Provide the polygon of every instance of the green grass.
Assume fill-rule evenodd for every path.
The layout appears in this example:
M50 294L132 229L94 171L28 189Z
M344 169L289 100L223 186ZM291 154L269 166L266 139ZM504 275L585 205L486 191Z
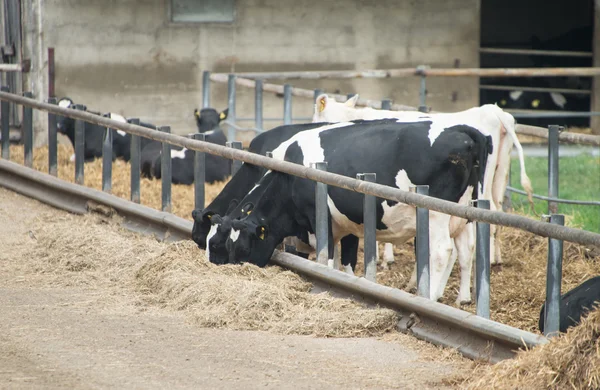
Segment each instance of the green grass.
M559 198L573 200L587 200L600 201L600 157L593 157L589 153L574 157L560 157L559 162ZM590 231L600 233L600 206L591 206L559 204L559 213L572 216L572 218L569 225ZM532 184L535 194L547 196L548 192L548 161L546 157L525 157L525 167ZM526 196L512 193L513 208L517 211L534 216L528 203ZM520 169L518 159L514 158L511 165L512 187L522 190L520 183ZM535 211L538 215L547 214L548 210L546 201L534 199Z

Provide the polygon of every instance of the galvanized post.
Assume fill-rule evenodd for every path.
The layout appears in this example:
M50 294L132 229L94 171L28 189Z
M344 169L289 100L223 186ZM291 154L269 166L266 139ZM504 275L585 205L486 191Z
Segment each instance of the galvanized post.
M391 110L392 108L392 100L390 99L383 99L381 102L381 109L384 110Z
M376 256L377 252L376 231L376 197L371 195L364 195L363 205L364 241L364 264L365 268L364 272L364 276L368 281L376 282L377 259ZM366 173L362 174L357 174L356 177L359 180L363 180L369 182L376 182L376 173Z
M556 125L550 125L548 128L549 132L548 136L548 197L553 198L558 198L559 194L559 134L562 128ZM558 203L554 202L548 201L548 214L556 214L558 211Z
M57 120L56 115L49 112L48 115L48 158L49 174L56 177L57 175ZM57 104L57 99L53 97L48 99L48 104Z
M256 129L260 132L264 131L263 122L263 80L258 78L255 82L255 125Z
M233 176L240 169L242 165L242 161L237 160L233 159L231 164L231 175ZM238 141L234 141L232 142L227 142L225 146L233 148L235 149L242 150L242 142Z
M23 129L24 151L24 164L26 167L33 168L33 137L32 114L32 108L25 105L23 105L23 114L22 119ZM24 92L23 95L26 98L33 98L33 94L30 92Z
M284 99L283 120L285 125L292 124L292 86L289 84L285 84L284 87Z
M476 222L476 314L481 317L488 319L490 318L490 226L488 223ZM479 199L476 206L481 209L490 210L490 200Z
M10 160L10 124L9 120L10 110L9 102L2 100L0 103L0 110L1 132L1 155L3 159ZM0 89L3 92L10 92L9 87L5 86L1 86Z
M141 164L141 137L137 135L131 134L130 155L130 166L131 170L130 179L130 197L131 201L136 203L140 203L140 186ZM139 118L131 118L129 122L133 125L138 125L139 127L140 122Z
M113 134L114 130L108 127L104 129L104 133L102 149L102 191L109 193L111 193L112 189L112 176L113 138Z
M562 271L563 249L563 240L548 238L548 246L546 290L546 295L544 319L544 333L546 337L552 337L558 335L560 327L560 311L561 291ZM557 225L564 226L564 215L560 214L554 214L546 217L549 222Z
M210 71L205 71L203 72L202 83L202 108L206 108L210 107Z
M418 109L421 112L427 112L428 110L427 106L426 105L426 96L427 92L426 85L426 76L424 72L427 67L423 65L421 65L417 67L417 72L420 76L420 84L419 99L420 103Z
M204 209L205 203L205 153L198 151L194 151L194 195L195 209ZM205 133L195 133L191 135L194 140L205 141Z
M172 166L171 153L171 145L166 142L162 142L161 165L161 174L162 196L162 211L171 212L172 209L171 194ZM167 133L171 132L170 126L161 126L158 130Z
M503 211L507 211L511 209L512 209L512 198L510 190L506 188L503 201ZM512 186L512 159L509 159L508 174L508 186Z
M316 232L317 246L316 250L317 256L317 260L320 264L327 265L331 268L333 268L333 260L329 263L328 238L328 208L327 203L328 193L327 184L316 182L316 189L315 199L316 211ZM314 163L311 163L311 168L320 170L327 171L327 162L318 162Z
M75 151L75 183L82 185L84 184L84 162L85 158L84 154L85 148L85 122L77 119L75 122L75 143L74 147ZM76 109L85 111L85 106L80 104L75 104L74 107Z
M429 259L430 255L429 250L429 209L416 207L416 234L415 245L417 268L417 295L423 297L430 298L430 280ZM410 188L411 192L415 192L421 195L428 195L429 185L418 185L418 186Z
M236 137L236 130L234 126L236 119L236 114L235 110L236 106L236 76L233 74L228 74L228 113L227 122L231 122L228 128L228 140L233 141Z

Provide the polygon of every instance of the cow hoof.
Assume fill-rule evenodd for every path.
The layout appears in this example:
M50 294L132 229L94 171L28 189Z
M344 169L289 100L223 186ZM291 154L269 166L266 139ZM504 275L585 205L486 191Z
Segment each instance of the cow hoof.
M329 259L328 262L328 268L333 269L334 269L334 261L333 259Z
M344 271L348 274L354 276L354 271L353 273L352 267L351 265L347 265L345 266L344 267Z
M469 297L469 299L457 299L456 304L456 305L460 307L463 306L471 305L472 301Z

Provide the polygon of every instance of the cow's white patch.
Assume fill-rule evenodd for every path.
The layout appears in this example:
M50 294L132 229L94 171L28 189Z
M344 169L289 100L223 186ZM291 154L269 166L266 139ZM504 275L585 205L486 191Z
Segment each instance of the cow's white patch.
M231 242L236 242L239 237L240 233L240 231L232 228L230 234L230 239L233 241Z
M332 259L328 259L328 268L333 269L334 269L334 260Z
M58 102L58 106L62 108L69 108L72 103L72 101L68 99L62 99Z
M467 220L456 216L450 216L449 228L450 236L453 238L459 234L467 223ZM473 186L469 185L461 197L458 202L459 205L469 205L471 198L472 200L473 190L474 190Z
M384 247L384 251L383 260L386 264L394 263L395 261L393 250L393 244L389 243L386 243Z
M565 108L564 107L567 101L564 95L563 95L559 93L550 93L550 95L554 103L561 108Z
M121 130L117 130L117 134L118 134L123 137L127 136L126 135L126 132L125 132Z
M215 133L216 130L210 130L212 131L207 131L203 133L206 137L206 135L211 135Z
M122 115L114 113L109 113L109 118L116 121L124 123L127 123L127 121Z
M171 150L171 158L175 158L184 159L185 157L185 153L187 150L187 148L183 148L182 150Z
M414 185L413 184L408 177L407 172L403 169L398 172L395 179L396 185L399 189L400 189L404 191L409 191L410 187Z
M523 93L523 91L512 91L509 93L509 97L514 101L518 100L522 95Z
M76 156L75 152L74 154L71 155L69 159L70 162L75 162Z
M212 224L208 234L206 238L206 259L207 257L210 261L210 241L212 237L216 234L219 226L219 224Z
M309 245L313 248L315 248L317 247L317 243L316 236L315 234L309 233L308 236Z
M344 270L347 274L354 275L354 273L352 269L352 266L349 264L344 266Z

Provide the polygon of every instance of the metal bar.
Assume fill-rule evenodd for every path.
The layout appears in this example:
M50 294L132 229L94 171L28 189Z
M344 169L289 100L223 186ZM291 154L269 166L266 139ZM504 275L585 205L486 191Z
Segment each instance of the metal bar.
M392 100L390 99L382 99L381 104L381 109L384 110L391 110L392 108Z
M48 112L48 164L49 174L56 177L57 175L57 120L56 115ZM57 104L57 99L51 96L48 100L48 104Z
M22 65L20 64L0 64L0 72L22 72Z
M1 137L1 155L3 159L10 160L10 117L9 119L10 111L10 102L6 100L2 100L0 104ZM1 86L0 88L1 92L6 93L10 91L8 86Z
M155 141L164 142L198 151L202 151L229 159L235 159L251 164L345 189L427 209L474 221L480 221L498 225L512 227L545 237L549 237L586 245L600 245L600 234L568 227L550 227L545 223L521 216L508 214L500 211L487 211L468 206L461 206L456 203L430 197L425 197L395 188L375 183L369 183L341 175L312 169L295 163L271 159L257 154L226 147L206 142L202 142L175 135L160 132L143 127L120 122L101 116L71 109L67 109L30 99L14 94L0 92L0 100L8 100L16 104L27 104L34 108L49 112L124 131L128 133L142 136Z
M479 48L479 53L490 54L509 54L513 55L536 56L543 56L566 57L578 57L593 58L593 52L575 51L568 51L546 50L517 49L498 48Z
M547 88L533 87L515 86L493 85L480 85L479 88L481 90L490 90L511 91L515 91L551 93L582 94L588 95L592 92L589 90L572 89L564 88Z
M548 146L548 198L558 198L559 194L559 156L558 152L559 144L558 140L559 138L559 126L555 125L550 125L548 128L549 139ZM556 214L558 211L558 204L549 200L548 205L548 214Z
M23 108L22 122L23 126L24 153L24 164L26 167L33 168L33 139L32 108L24 105ZM30 92L24 92L23 96L27 98L32 98L33 94Z
M429 223L429 210L426 208L417 207L416 212L416 227L415 248L416 256L417 278L417 295L426 298L430 298L430 260ZM429 185L420 185L410 188L411 192L415 192L418 194L428 196Z
M559 141L565 143L572 144L576 144L600 146L600 136L596 135L592 135L576 133L572 132L564 132L564 131L559 134ZM541 138L548 139L548 131L546 128L542 128L533 126L523 125L517 125L515 129L517 133Z
M198 151L194 151L194 199L195 209L204 209L205 203L205 153ZM194 133L191 137L195 140L201 141L205 141L205 133Z
M172 207L171 196L172 165L171 152L171 145L164 141L162 144L161 162L161 166L162 204L162 211L171 212ZM171 132L170 126L161 126L157 129L162 132L168 134Z
M600 206L600 201L586 201L572 200L556 198L552 198L535 194L532 194L533 198L558 203L578 205L593 206ZM508 191L522 195L526 195L528 194L524 191L516 189L510 186L507 186L507 191Z
M55 97L55 65L54 48L50 46L47 50L48 58L48 97Z
M210 107L210 71L205 71L203 72L202 83L202 108L206 108Z
M364 195L363 205L364 211L363 221L364 225L364 276L368 281L376 282L377 260L376 256L377 252L376 231L376 198L371 195ZM356 174L357 179L375 183L376 181L376 173Z
M233 159L231 165L231 174L232 176L241 168L242 162L238 160ZM226 145L228 147L240 150L242 150L242 142L238 141L235 141L231 142L227 142Z
M137 135L131 135L130 152L130 166L131 170L130 179L130 198L132 202L136 203L140 203L140 187L141 165L141 137ZM139 125L140 121L139 118L131 118L130 123L134 125Z
M228 77L228 112L227 123L235 124L236 120L236 76L231 73ZM236 130L233 126L228 126L228 140L234 141L236 136Z
M328 218L328 207L327 203L328 193L327 185L323 183L316 183L315 203L316 207L316 234L317 246L316 250L317 256L317 260L320 264L327 265L331 268L333 268L333 264L329 264L328 239L329 235ZM327 171L327 162L317 162L310 164L313 169L324 171Z
M80 119L75 119L75 143L74 147L75 153L75 181L77 184L84 185L84 181L85 141L85 126L86 122ZM77 110L82 111L86 110L85 106L80 104L75 104L74 107Z
M104 128L104 133L102 149L102 191L109 193L111 193L112 189L112 184L113 142L113 134L114 130L108 127Z
M548 241L548 259L546 283L546 293L544 331L544 335L548 337L558 336L560 323L560 310L561 292L562 270L563 248L563 241L550 238ZM562 226L564 225L564 215L554 214L549 216L549 223Z
M490 319L490 225L486 223L476 222L476 233L476 314L484 318ZM490 200L479 199L476 206L481 209L490 210Z
M260 131L264 131L263 118L263 80L257 80L255 86L255 128Z
M283 110L284 124L287 125L292 123L292 86L289 84L285 84L284 87L284 108Z
M512 182L512 171L511 173L512 165L512 159L509 159L508 176L507 180L508 184L505 190L503 202L503 211L507 211L512 209L512 199L511 192L512 186L511 188Z
M581 117L583 118L596 116L600 116L600 112L591 112L569 111L562 111L538 110L540 111L532 110L510 109L505 109L504 111L508 112L516 118L572 118Z

